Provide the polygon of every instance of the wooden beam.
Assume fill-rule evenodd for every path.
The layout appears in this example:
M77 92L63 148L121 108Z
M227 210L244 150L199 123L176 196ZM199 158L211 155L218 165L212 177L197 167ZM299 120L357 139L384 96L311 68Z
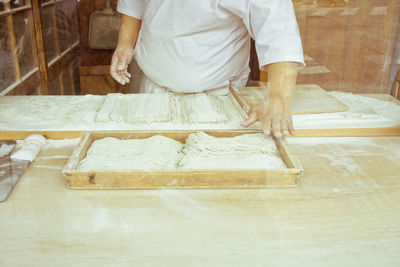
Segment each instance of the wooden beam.
M57 13L56 15L57 10L57 6L55 4L52 8L53 26L55 30L54 33L56 48L56 52L58 57L61 56L62 51L61 50L59 39L59 27L57 21Z
M292 137L379 137L400 136L400 126L395 127L377 128L352 128L330 129L304 129L296 130L296 135ZM88 131L18 131L9 131L0 131L0 140L21 140L32 134L40 134L44 135L48 139L67 139L78 138ZM195 130L200 131L215 132L218 136L218 133L225 134L228 132L236 133L239 132L247 132L250 130L213 130L207 129L209 130ZM136 134L144 131L129 131ZM159 130L154 130L155 132L159 132ZM292 136L287 137L291 138Z
M395 127L370 128L349 128L327 129L300 129L296 130L296 135L293 137L370 137L393 136L400 136L400 125Z
M41 87L40 94L43 95L48 95L49 93L48 79L47 74L48 70L47 65L47 61L45 56L45 52L43 39L43 35L42 31L41 22L40 7L39 0L32 0L33 17L35 29L37 52L39 59L40 76L41 78L40 83L41 81Z
M8 25L9 31L9 35L11 40L11 44L12 54L14 59L14 63L16 78L17 82L21 80L21 75L19 63L18 52L15 35L13 20L12 15L9 15L7 18Z

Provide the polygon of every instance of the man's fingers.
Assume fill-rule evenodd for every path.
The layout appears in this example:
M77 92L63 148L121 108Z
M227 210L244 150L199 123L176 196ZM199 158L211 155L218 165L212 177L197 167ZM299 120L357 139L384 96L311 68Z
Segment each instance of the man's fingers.
M123 78L119 75L116 73L118 72L112 71L110 73L113 78L118 82L122 84Z
M248 127L256 122L258 118L257 114L254 112L252 112L245 121L240 124L244 127Z
M125 83L129 83L130 79L128 77L124 76L122 76L125 82Z
M264 133L266 135L270 135L271 133L271 121L272 120L268 119L264 121L262 121L263 134Z
M288 136L289 135L288 122L287 120L282 120L281 123L282 134L285 136Z
M275 137L280 138L282 137L281 122L281 120L277 118L274 118L272 122L272 130Z
M290 119L288 123L288 129L291 135L295 135L296 133L295 128L294 128L292 119Z
M120 74L118 70L118 66L119 62L118 58L115 54L112 58L112 60L110 68L110 73L113 78L118 82L123 85L125 84L125 80Z

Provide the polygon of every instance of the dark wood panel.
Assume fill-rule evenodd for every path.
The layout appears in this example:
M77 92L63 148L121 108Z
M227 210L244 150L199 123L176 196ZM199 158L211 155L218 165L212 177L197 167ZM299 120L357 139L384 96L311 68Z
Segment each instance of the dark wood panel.
M105 8L105 0L81 0L79 3L79 18L80 34L81 46L82 66L110 65L113 52L112 50L98 50L90 49L88 45L89 26L90 20L90 16L93 12L101 10ZM117 4L117 0L112 0L111 7L116 11Z
M60 58L51 65L48 69L48 79L50 80L54 79L54 77L59 75L62 71L68 68L69 64L78 58L79 60L80 49L79 45L76 45L76 46L67 52L64 56Z
M38 69L36 72L35 72L27 78L22 82L20 83L9 92L8 91L7 95L27 95L36 90L38 86L40 83L40 73Z

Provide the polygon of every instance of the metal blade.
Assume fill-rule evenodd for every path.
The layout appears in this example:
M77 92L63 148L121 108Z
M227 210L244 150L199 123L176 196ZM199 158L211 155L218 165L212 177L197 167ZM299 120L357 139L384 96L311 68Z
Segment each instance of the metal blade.
M31 162L27 160L10 160L8 157L3 157L0 163L0 202L5 201L13 189L20 178L23 174ZM6 162L5 158L8 158Z

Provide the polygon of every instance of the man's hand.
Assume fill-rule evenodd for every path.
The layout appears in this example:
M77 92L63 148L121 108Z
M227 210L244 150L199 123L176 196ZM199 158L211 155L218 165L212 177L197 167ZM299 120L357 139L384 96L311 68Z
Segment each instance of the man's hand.
M268 95L264 101L249 115L246 121L242 123L242 127L248 127L258 121L262 122L263 132L267 135L273 134L275 137L280 138L289 134L294 135L295 131L293 126L290 108L296 86L297 72L297 64L292 62L281 62L268 65L269 86Z
M290 104L291 100L289 99L286 100L279 97L272 97L262 102L260 106L255 109L242 124L242 126L247 127L253 124L257 121L260 121L262 125L263 131L266 135L270 135L272 133L275 137L280 138L289 134L294 135L295 131L293 126L291 114L290 109Z
M121 24L119 34L118 44L116 49L113 55L111 64L110 69L110 73L113 78L118 82L123 85L130 82L131 75L128 71L128 67L132 60L135 46L137 41L138 36L141 26L141 20L136 19L132 17L126 15L122 15L121 20Z
M132 60L133 56L133 47L129 46L123 46L118 46L115 51L113 55L110 69L110 73L113 78L121 84L124 85L130 81L131 75L128 71L128 67Z

